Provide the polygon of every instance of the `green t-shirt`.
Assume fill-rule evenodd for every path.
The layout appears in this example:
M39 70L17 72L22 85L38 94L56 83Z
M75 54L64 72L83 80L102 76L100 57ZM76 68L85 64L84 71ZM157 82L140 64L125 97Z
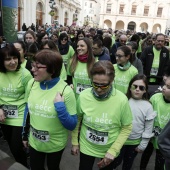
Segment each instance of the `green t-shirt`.
M133 77L137 74L138 74L138 71L132 64L129 69L125 71L120 70L117 65L118 64L114 64L115 74L115 78L113 84L114 82L113 86L117 89L124 93L125 95L127 92L127 91L129 83Z
M119 153L121 148L117 147L115 143L121 131L122 126L131 125L132 121L132 115L129 104L127 98L124 94L114 88L111 95L108 99L101 101L95 99L91 91L92 89L90 88L83 91L80 95L77 102L77 113L80 120L82 117L82 123L80 135L80 151L85 154L96 157L103 158L108 150L115 144L114 149L114 153L111 154L116 153L116 157ZM130 133L130 131L122 135L127 137L120 138L122 139L116 142L120 143L123 142L122 145L123 145ZM76 136L73 135L72 141L77 140Z
M2 104L4 105L3 110L4 108L6 115L7 113L6 118L4 124L14 126L22 126L23 120L24 111L26 102L25 99L25 93L28 82L32 77L29 71L26 69L22 67L19 70L19 71L8 72L4 73L0 72L0 97L0 102L1 106Z
M162 93L158 93L154 95L153 95L150 100L153 106L154 112L155 110L157 115L154 121L154 132L159 135L161 131L165 126L169 120L170 118L170 103L167 103L164 101ZM155 148L158 149L157 141L157 137L154 137L153 139L153 143Z
M137 53L141 53L142 51L142 46L141 48L142 40L143 39L140 39L137 51Z
M65 67L66 68L67 68L67 64L68 64L70 60L73 56L75 52L72 46L70 44L69 46L69 50L67 54L63 55L62 56Z
M112 38L112 42L111 47L115 44L115 35L111 35L113 36L110 38Z
M57 93L62 93L64 88L66 84L61 78L58 83L53 87L50 89L46 90L42 90L40 87L40 83L38 82L34 82L34 85L32 80L29 82L28 89L27 94L29 94L28 101L28 105L30 116L30 126L31 126L30 130L29 143L35 150L48 153L60 151L61 150L66 146L68 138L68 130L63 126L58 118L57 113L54 106L54 99ZM76 100L73 91L70 87L71 86L67 86L64 91L64 102L66 106L66 108L69 114L72 115L76 114Z
M84 89L91 87L91 81L88 76L87 69L87 63L80 62L78 61L75 72L74 73L73 80L74 92L77 99L79 95ZM70 75L71 75L70 70L70 65L69 65L67 70L67 74Z
M26 67L27 61L25 58L24 62L21 63L21 65L24 69Z
M67 78L67 74L66 69L64 65L64 63L63 63L60 75L60 79L61 78L64 80L68 79Z
M160 55L161 49L160 51L156 50L156 49L153 45L153 50L154 56L152 66L150 73L150 75L158 76L157 75L160 61ZM150 78L149 82L150 80L150 82L154 82L157 80L154 78Z

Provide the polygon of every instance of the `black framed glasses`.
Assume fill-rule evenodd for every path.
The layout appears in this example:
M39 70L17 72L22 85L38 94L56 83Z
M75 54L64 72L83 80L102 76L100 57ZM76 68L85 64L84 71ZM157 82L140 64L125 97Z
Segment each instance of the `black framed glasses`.
M42 68L48 68L45 66L38 66L37 63L31 63L31 67L34 68L35 72L36 71Z
M91 82L93 88L97 89L100 88L103 90L108 88L110 86L110 82L107 84L101 84L93 82Z
M138 88L139 88L140 91L143 91L147 88L145 86L132 84L131 87L132 90L134 90Z
M125 55L116 54L115 57L117 58L121 58L125 56Z

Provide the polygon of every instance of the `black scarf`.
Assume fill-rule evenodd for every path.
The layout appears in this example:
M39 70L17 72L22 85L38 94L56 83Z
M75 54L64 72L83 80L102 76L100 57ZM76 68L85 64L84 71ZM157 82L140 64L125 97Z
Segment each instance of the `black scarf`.
M58 47L61 55L64 55L68 53L69 49L69 44L67 42L64 46L63 44L58 44Z

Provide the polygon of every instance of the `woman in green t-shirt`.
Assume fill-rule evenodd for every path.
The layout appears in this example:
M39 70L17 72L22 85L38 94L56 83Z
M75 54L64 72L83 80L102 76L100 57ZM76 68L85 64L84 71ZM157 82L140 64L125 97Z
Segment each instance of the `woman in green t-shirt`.
M131 64L132 60L132 56L130 48L126 46L122 46L118 48L115 56L116 58L117 64L114 64L115 74L114 85L117 90L119 90L125 94L127 93L128 85L131 79L137 74L138 74L138 70Z
M77 50L75 54L71 60L70 61L70 65L69 63L67 71L68 77L68 81L67 79L68 84L72 84L76 98L78 98L79 94L85 89L91 87L90 76L90 70L92 67L95 61L95 59L93 56L92 47L89 39L87 38L82 38L84 39L79 39L77 43Z
M114 166L114 160L118 155L122 147L129 135L131 131L132 127L132 115L128 101L127 97L122 93L114 88L112 85L114 78L114 69L112 63L106 60L102 60L95 63L92 68L90 72L90 76L91 80L92 88L85 89L79 96L77 103L77 111L79 122L75 129L72 133L72 154L77 155L80 148L80 163L79 170L92 170L95 158L101 158L101 160L98 164L98 167L104 170L113 170ZM82 120L81 130L79 135L78 131L80 126Z
M63 62L61 55L58 53L48 49L44 49L39 52L33 57L32 70L34 76L34 80L29 81L26 95L28 107L25 108L25 112L23 126L23 142L25 147L28 148L28 144L29 142L30 156L30 164L31 170L43 170L44 168L45 160L47 160L47 166L49 170L59 170L59 168L61 157L68 140L68 131L74 129L77 123L76 106L76 102L74 94L72 89L67 84L65 81L59 78Z
M11 46L7 46L1 49L0 50L0 97L0 122L4 137L8 143L10 150L14 157L16 161L20 163L25 166L27 166L27 158L26 154L23 149L22 138L22 125L24 114L24 109L26 104L25 99L25 93L28 81L32 78L32 77L29 71L23 67L21 67L21 61L20 54L16 48L12 45Z
M59 51L62 56L65 67L67 70L67 64L68 64L70 60L73 56L75 52L73 48L70 44L68 40L68 35L65 33L61 33L59 36L58 43L58 47Z

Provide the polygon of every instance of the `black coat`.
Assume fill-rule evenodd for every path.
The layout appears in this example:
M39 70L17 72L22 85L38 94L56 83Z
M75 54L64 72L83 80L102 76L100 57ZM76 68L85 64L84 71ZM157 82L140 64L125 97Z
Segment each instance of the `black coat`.
M116 42L112 47L111 49L111 53L110 56L112 64L116 64L117 63L116 60L115 54L116 54L118 47L122 46L121 45L120 42Z
M150 72L152 67L153 59L154 59L153 46L150 46L146 48L145 49L142 53L141 55L141 59L143 66L143 71L145 75L149 78L150 76ZM156 80L155 84L160 84L166 68L169 60L169 52L167 48L163 47L160 54L160 60L159 65L158 72L156 76L157 80Z

